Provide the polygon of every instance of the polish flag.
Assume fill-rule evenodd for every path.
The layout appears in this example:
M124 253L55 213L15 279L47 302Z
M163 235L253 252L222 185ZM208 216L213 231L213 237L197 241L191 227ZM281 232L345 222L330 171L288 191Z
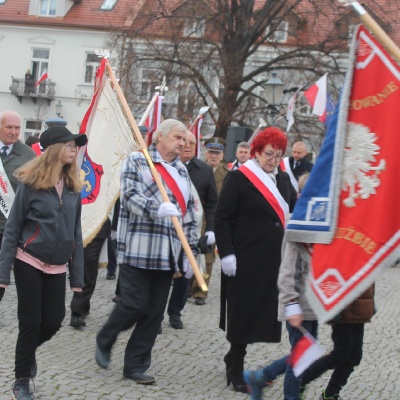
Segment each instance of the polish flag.
M294 123L294 111L296 98L297 92L290 98L288 105L287 114L287 120L288 122L286 132L289 132L290 129Z
M196 148L195 155L196 157L200 157L201 151L201 141L202 137L201 132L201 127L203 123L204 117L204 115L209 109L208 105L200 108L199 113L195 120L188 129L193 133L196 138Z
M307 99L313 108L313 114L318 115L320 120L324 122L326 118L326 113L327 91L327 72L313 85L309 89L304 92L304 95Z
M149 146L152 142L153 133L155 132L162 121L162 104L165 96L160 96L157 92L153 98L154 99L155 97L155 101L152 100L153 106L152 106L148 115L143 124L148 128L147 139L147 145Z
M38 80L35 84L35 86L37 86L41 83L47 79L48 79L47 69L45 69L42 74Z
M288 364L292 366L294 375L297 377L303 373L312 363L320 358L324 354L324 350L316 341L314 337L310 334L303 328L302 331L304 331L303 337L299 340L293 348L290 357L289 356Z

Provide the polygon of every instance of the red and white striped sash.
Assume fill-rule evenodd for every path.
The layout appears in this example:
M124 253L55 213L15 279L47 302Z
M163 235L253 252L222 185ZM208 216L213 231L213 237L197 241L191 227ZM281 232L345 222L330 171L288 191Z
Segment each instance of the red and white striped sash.
M249 160L238 169L238 170L244 174L250 181L260 192L268 202L272 206L276 213L279 217L283 226L286 227L285 216L289 213L289 209L288 205L281 195L279 191L269 175L262 170L253 160Z

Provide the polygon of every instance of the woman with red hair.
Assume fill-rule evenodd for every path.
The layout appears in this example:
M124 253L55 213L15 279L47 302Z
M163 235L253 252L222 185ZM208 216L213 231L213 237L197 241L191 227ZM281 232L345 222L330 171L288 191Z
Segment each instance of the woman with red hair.
M230 349L224 358L228 386L232 381L235 391L247 392L243 378L243 366L247 345L256 342L281 342L281 324L277 318L278 293L277 281L281 257L281 248L285 227L285 219L289 211L289 203L296 195L294 189L291 185L289 176L278 168L279 163L284 155L287 144L286 134L277 128L269 127L258 134L251 146L251 159L238 169L229 173L226 178L220 195L215 215L215 232L222 270L220 328L227 331L227 339L230 343Z

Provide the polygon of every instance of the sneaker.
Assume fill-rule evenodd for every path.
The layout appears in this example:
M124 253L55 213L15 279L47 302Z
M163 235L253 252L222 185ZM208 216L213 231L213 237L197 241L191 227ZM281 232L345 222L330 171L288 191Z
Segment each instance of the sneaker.
M249 370L245 370L243 373L243 378L246 384L249 395L251 400L262 400L262 391L264 388L272 385L274 381L266 381L262 376L262 371L260 370L255 371Z
M337 394L338 395L333 395L333 397L326 397L325 394L325 389L321 395L320 394L319 400L341 400L340 396Z
M81 328L86 326L85 317L81 315L71 315L70 326L71 326L77 329Z
M13 385L12 390L12 399L17 400L34 400L35 398L30 388L29 382L30 378L18 378Z
M169 322L172 328L177 329L183 329L183 324L179 315L172 314L169 318Z

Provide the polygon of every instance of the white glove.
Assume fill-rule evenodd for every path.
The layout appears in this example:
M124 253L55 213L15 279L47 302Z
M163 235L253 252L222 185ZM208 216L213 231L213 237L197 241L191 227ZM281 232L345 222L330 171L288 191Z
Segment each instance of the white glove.
M194 275L192 267L188 259L186 258L183 259L183 264L182 268L184 275L185 278L187 279L191 279L193 276Z
M211 245L215 243L215 235L213 231L207 231L208 232L205 232L206 237L207 235L207 245Z
M175 204L169 202L165 202L161 204L157 212L158 218L162 218L166 217L177 216L177 217L181 215L176 206L175 205Z
M113 240L117 240L117 232L116 230L112 230L110 235L110 239Z
M226 256L221 259L221 265L223 273L228 276L235 276L236 274L237 267L236 256L233 254Z

